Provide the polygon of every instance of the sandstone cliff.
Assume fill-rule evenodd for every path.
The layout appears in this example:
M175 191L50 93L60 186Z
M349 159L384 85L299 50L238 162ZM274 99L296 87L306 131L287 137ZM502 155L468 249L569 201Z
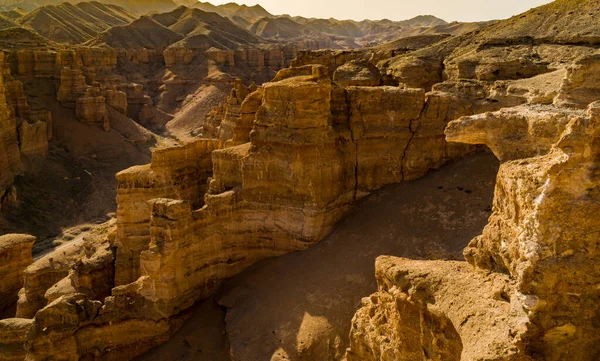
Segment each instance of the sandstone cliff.
M0 315L4 314L8 307L14 306L17 298L17 293L23 284L23 274L26 267L33 263L32 252L32 248L36 238L32 236L8 234L0 237L0 276L2 280L0 287Z
M0 322L0 343L12 349L6 358L23 359L19 343L25 343L27 360L130 360L168 339L179 327L196 301L211 296L228 279L263 259L307 248L324 239L357 200L386 185L413 180L486 144L502 162L494 210L487 229L464 251L468 262L430 262L381 258L375 267L380 290L365 301L353 322L348 360L415 359L530 360L541 354L549 360L580 359L598 354L594 308L596 260L593 236L596 231L592 216L596 210L594 187L596 106L590 107L587 115L582 111L598 94L595 48L583 41L565 46L556 39L515 39L505 42L486 36L474 47L463 38L447 38L432 47L373 65L379 58L370 51L301 52L291 68L280 71L299 50L296 46L256 47L229 43L219 48L200 32L206 25L194 18L200 13L179 8L172 13L149 16L137 22L131 38L125 38L128 28L116 29L95 39L151 48L135 51L82 47L70 50L23 50L11 52L0 83L0 109L5 102L7 129L0 146L15 144L22 159L45 153L52 133L52 118L32 110L22 81L11 78L10 67L23 79L35 79L56 86L58 100L83 123L109 124L134 143L153 138L128 120L134 119L160 133L168 116L193 102L190 90L198 87L197 82L219 84L224 102L204 121L204 137L184 145L154 149L151 163L118 172L116 233L104 234L93 244L83 239L44 257L25 270L17 308L18 319ZM144 31L158 26L165 37L149 39ZM6 182L4 198L12 198L11 183L22 161ZM242 85L272 77L272 81L259 87ZM243 80L233 80L238 70Z
M595 306L597 295L594 284L598 276L596 251L592 239L598 227L593 214L596 210L595 177L598 118L598 103L592 103L586 112L555 108L518 108L481 116L464 117L449 124L448 140L487 144L503 162L498 175L492 216L482 235L474 239L464 252L467 262L425 262L381 257L376 265L379 291L364 301L353 322L348 360L414 359L424 357L443 360L592 360L599 354Z
M33 282L42 272L35 271L19 305L20 315L30 317L38 310L29 340L29 357L40 359L51 336L73 345L65 360L96 353L105 359L132 357L165 340L177 326L177 321L195 301L210 296L224 280L240 272L258 260L306 248L324 238L355 200L384 185L416 178L452 159L472 151L473 147L450 147L445 144L442 131L451 117L469 113L473 108L451 108L450 104L465 104L478 98L452 87L425 96L423 90L388 87L341 86L334 83L326 67L315 65L282 70L272 82L253 92L238 83L229 97L214 139L202 139L185 146L155 151L152 164L132 168L119 173L117 232L113 244L116 248L115 288L102 306L87 298L74 298L67 292L41 294L49 285ZM68 311L75 303L84 309L102 307L102 314L73 320L68 334L58 332L58 322L45 316ZM106 338L107 331L129 329L134 324L144 331L109 348ZM61 270L52 281L60 289L68 289L61 285L68 272ZM94 342L80 343L91 331L98 335ZM492 109L500 105L482 100L481 109ZM40 332L43 323L51 331L46 334ZM160 327L150 328L149 322L159 322Z
M13 110L7 105L5 78L9 73L5 65L4 53L0 53L0 61L2 72L0 75L0 165L0 209L3 202L11 197L13 177L19 173L22 167L18 143L16 121Z

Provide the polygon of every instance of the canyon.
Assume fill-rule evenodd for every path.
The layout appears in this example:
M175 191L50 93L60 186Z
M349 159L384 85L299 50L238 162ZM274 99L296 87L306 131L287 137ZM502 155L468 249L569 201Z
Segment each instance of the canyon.
M525 361L594 360L599 358L598 178L598 130L600 126L599 29L594 19L600 12L593 0L558 0L505 20L476 23L449 23L428 15L404 21L342 21L272 15L260 6L163 0L154 2L116 1L102 2L0 2L0 276L0 359L9 361L134 360L273 360L379 361L384 360L504 360Z

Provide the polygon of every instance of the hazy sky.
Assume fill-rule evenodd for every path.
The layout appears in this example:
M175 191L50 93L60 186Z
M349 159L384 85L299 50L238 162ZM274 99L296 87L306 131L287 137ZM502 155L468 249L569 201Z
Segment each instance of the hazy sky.
M347 19L361 20L366 19L381 19L402 20L423 14L431 14L448 21L474 21L506 18L543 4L551 2L550 0L257 0L238 0L234 2L254 5L258 3L271 13L278 15L283 14L298 15L308 17ZM208 0L214 4L224 4L233 0Z

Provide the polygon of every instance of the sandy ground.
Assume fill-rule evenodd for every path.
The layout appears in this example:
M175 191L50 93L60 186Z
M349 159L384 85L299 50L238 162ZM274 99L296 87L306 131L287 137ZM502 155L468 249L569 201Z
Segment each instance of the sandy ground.
M206 361L237 360L241 361L284 360L341 360L348 345L348 336L351 318L359 307L361 298L375 292L374 261L378 255L393 255L416 259L462 259L461 251L474 236L480 234L490 214L498 162L491 154L477 154L445 167L413 182L386 187L358 203L353 211L339 223L329 237L309 250L261 262L229 281L215 298L199 304L192 317L180 331L166 344L140 357L139 361Z

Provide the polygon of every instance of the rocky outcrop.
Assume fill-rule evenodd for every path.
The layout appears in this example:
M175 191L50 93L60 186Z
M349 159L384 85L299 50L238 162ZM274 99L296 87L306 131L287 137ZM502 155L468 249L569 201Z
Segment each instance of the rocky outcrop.
M257 113L251 143L213 152L213 176L204 208L192 212L192 204L184 198L153 201L150 223L150 241L148 250L141 253L140 268L142 277L136 282L135 291L148 300L149 311L158 316L174 315L189 307L195 299L209 296L224 278L237 273L259 259L305 248L323 237L353 200L355 156L348 126L336 130L331 127L341 114L331 105L332 93L339 92L343 96L343 89L333 87L326 72L320 67L305 69L310 73L303 77L285 77L279 81L265 85L263 105ZM330 164L341 164L330 170ZM177 264L170 263L177 258ZM194 239L204 239L200 243Z
M389 258L380 258L376 266L379 291L364 301L353 322L348 360L412 359L424 357L443 360L587 360L600 355L598 344L597 304L598 254L594 237L599 227L593 215L598 212L596 188L597 143L600 120L600 103L592 103L586 113L557 108L505 110L488 115L462 118L450 124L447 131L450 140L486 144L503 159L497 179L493 213L482 235L473 239L464 252L467 262L417 261ZM523 147L516 148L509 134L518 136Z
M196 55L196 54L193 50L182 47L177 47L173 46L168 48L163 51L164 60L167 67L170 67L178 65L185 65L190 64Z
M546 154L559 138L570 121L581 114L577 111L570 111L556 112L554 107L548 106L532 107L528 105L514 108L506 108L494 113L484 113L472 116L463 117L449 124L445 131L447 140L451 142L458 142L470 144L486 144L501 162Z
M600 98L600 91L598 73L600 66L600 55L591 55L579 59L572 65L567 68L567 73L564 79L559 93L555 100L555 105L560 105L584 109L590 103Z
M73 69L65 67L61 70L60 77L60 85L57 94L57 99L65 106L75 106L77 99L85 94L86 90L86 81L85 77L80 69Z
M244 48L236 50L224 50L213 48L207 49L204 53L207 59L217 65L221 66L226 65L232 69L239 68L241 69L246 68L253 72L263 72L267 70L275 72L291 64L297 55L298 51L296 45L284 45L280 46L267 48ZM177 63L180 61L186 62L189 58L189 54L181 50L175 52L171 50L169 55L170 61Z
M345 87L350 86L376 86L380 84L381 77L378 69L370 63L366 61L360 61L352 60L337 68L333 75L334 82Z
M155 198L176 198L188 201L198 207L204 203L203 197L208 189L207 181L211 174L212 170L211 152L216 149L217 141L204 139L194 142L182 147L168 148L154 151L151 164L128 169L117 174L117 179L119 183L117 195L117 235L116 240L117 254L115 284L122 285L130 283L140 278L140 254L150 246L150 229L151 207L148 202Z
M239 145L249 142L249 134L251 130L254 117L260 103L254 107L249 107L247 102L244 112L251 114L252 119L248 123L249 117L245 117L242 121L242 105L246 98L249 94L251 90L244 86L239 79L234 84L233 88L224 105L223 116L219 125L219 135L218 137L225 146ZM254 115L250 112L254 111ZM262 100L262 96L259 101ZM234 141L234 135L236 138Z
M46 124L46 137L49 142L53 137L53 124L52 115L51 111L47 110L37 110L30 113L30 121L34 123L42 122Z
M45 156L48 150L48 136L47 123L40 121L34 123L30 123L24 120L19 127L19 140L21 155L26 157L35 156Z
M366 194L387 184L402 182L404 178L404 166L406 162L405 156L408 145L413 139L416 128L413 128L418 121L425 104L425 93L419 89L406 89L390 87L351 87L346 90L349 109L349 121L352 132L352 139L356 147L356 163L357 191L361 194Z
M249 142L249 135L252 129L254 120L257 112L263 100L263 92L253 84L249 87L244 86L240 79L235 79L230 95L226 99L224 103L212 108L207 115L203 124L203 136L220 140L220 147L228 147L240 145Z
M428 171L475 150L474 145L451 145L445 142L443 131L449 121L464 115L499 109L510 100L491 100L485 83L470 81L442 84L426 95L425 90L400 87L341 86L335 83L325 66L314 65L281 70L273 81L254 91L237 82L225 105L220 107L218 121L204 123L212 126L211 139L200 139L187 145L155 150L151 164L131 168L118 174L117 232L110 244L116 248L114 286L110 296L92 294L69 262L57 267L47 258L26 273L26 286L22 292L18 310L19 317L36 317L28 343L29 358L40 361L59 340L70 347L64 359L82 358L92 353L106 360L134 356L163 341L177 328L177 322L195 302L213 294L223 281L262 259L304 249L322 240L356 200L385 185L418 178ZM118 341L110 338L109 333L130 330L138 326L140 332ZM68 327L60 328L57 314L63 312L72 316Z
M0 321L0 359L7 361L21 361L25 359L26 355L26 351L24 347L24 343L26 339L26 335L32 324L33 320L29 319L5 319Z
M116 90L126 94L127 114L130 118L146 122L153 117L147 113L154 111L153 102L151 97L147 95L143 85L135 83L121 83L116 86ZM119 104L120 109L124 107ZM115 95L119 97L123 95ZM120 101L122 102L122 97Z
M444 80L443 75L444 66L442 58L436 57L422 57L414 56L410 53L405 56L401 56L380 62L378 66L382 75L384 75L384 84L401 84L409 87L422 88L429 91L433 85L440 83Z
M13 197L12 183L15 176L21 172L22 166L19 149L16 120L13 109L9 105L7 101L6 78L10 76L10 71L5 59L4 53L0 53L0 149L0 209L4 202Z
M101 300L110 295L110 291L114 285L114 253L106 236L102 234L98 235L95 231L86 237L82 237L61 248L38 259L23 272L23 287L19 292L16 316L20 318L32 319L39 311L62 296L76 293L93 300Z
M59 298L37 313L33 322L27 333L26 343L27 351L27 359L38 361L49 359L62 360L78 360L84 358L112 361L121 360L131 360L146 350L165 342L168 338L172 328L177 328L166 320L156 322L152 320L133 319L112 323L114 316L102 309L102 302L89 300L79 293ZM104 327L93 327L81 328L82 325L101 325ZM108 350L111 354L105 355Z
M506 275L500 274L487 275L473 270L466 262L417 261L384 256L378 258L375 267L379 291L362 300L362 306L354 316L350 333L350 346L346 355L347 361L414 360L426 358L433 360L512 360L511 355L517 347L513 343L513 336L521 327L519 320L527 318L524 310L512 310L508 295L514 285ZM496 325L496 327L482 327L482 325Z
M252 87L248 90L252 92L245 97L240 106L240 111L239 118L232 122L231 131L231 137L228 132L222 131L220 135L221 140L225 140L225 147L244 144L250 141L250 135L256 115L261 105L263 97L263 93L262 89L259 89L252 91ZM227 127L228 121L224 121L223 130Z
M322 239L356 199L384 185L405 180L408 173L413 178L447 161L445 152L440 153L435 163L421 163L414 151L408 156L405 152L418 131L415 124L441 120L421 117L426 106L424 92L416 89L359 87L343 88L332 83L326 68L321 65L282 70L273 82L265 84L261 90L245 96L247 91L240 87L232 92L226 108L235 109L235 121L240 122L243 114L255 114L249 143L212 151L212 178L203 209L198 209L202 195L172 192L171 182L182 185L184 181L155 181L157 162L120 173L117 249L117 284L124 285L118 292L128 296L133 291L148 300L148 311L158 317L174 315L189 307L194 300L209 295L221 281L260 259L304 248ZM218 141L223 145L235 137L225 126ZM202 156L195 154L197 165L186 169L206 173L210 168L202 168ZM147 202L156 197L173 197L177 195L173 200L163 199ZM195 176L194 180L202 182L206 177ZM180 155L177 159L189 159Z
M112 89L106 89L106 103L110 106L124 115L127 115L128 103L127 95L125 92Z
M224 117L225 110L226 104L220 104L220 105L212 107L207 114L204 120L203 125L203 136L210 138L218 138L220 131L220 127Z
M86 88L85 94L76 100L76 107L75 111L77 119L83 123L102 123L105 131L110 131L110 125L106 107L106 101L105 97L101 95L99 88L93 87Z
M298 52L297 56L291 63L291 67L300 67L312 64L316 64L326 66L331 74L339 67L350 61L357 60L363 60L368 59L369 54L365 51L353 50L334 51L324 50L303 50Z
M25 269L33 262L32 253L32 247L37 238L27 235L9 234L0 236L0 277L2 281L0 285L0 315L8 308L16 303L17 299L17 294L23 283L23 274Z
M27 101L27 97L25 94L22 82L17 80L11 80L6 82L7 98L8 103L12 106L15 112L15 116L18 118L27 119L29 118L31 109Z

